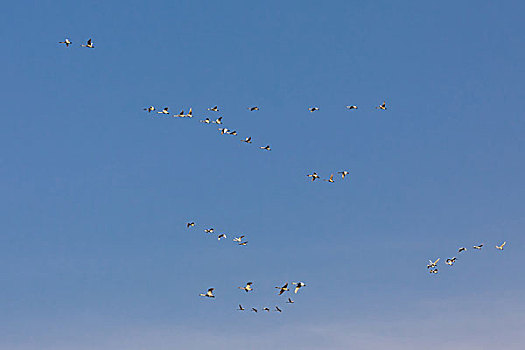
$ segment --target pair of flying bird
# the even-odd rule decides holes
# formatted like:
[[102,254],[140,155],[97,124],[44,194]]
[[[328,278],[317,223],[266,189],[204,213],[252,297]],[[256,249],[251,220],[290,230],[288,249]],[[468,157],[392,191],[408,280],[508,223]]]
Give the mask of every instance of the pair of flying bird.
[[[307,285],[302,282],[292,282],[292,284],[296,286],[294,290],[294,293],[296,293],[300,290],[299,289]],[[283,286],[274,288],[279,289],[279,295],[281,295],[285,292],[289,290],[288,287],[288,283],[285,283]]]
[[[81,45],[81,47],[94,48],[91,37],[84,46],[84,44]],[[69,38],[67,38],[63,41],[58,43],[63,44],[65,44],[66,47],[70,47],[68,46],[72,44],[72,43]]]
[[[320,176],[315,172],[311,173],[313,174],[308,174],[307,177],[310,177],[312,182],[316,180],[316,179],[320,179]],[[347,174],[348,176],[349,172],[347,171],[341,171],[337,173],[340,174],[343,180]],[[334,176],[333,172],[328,179],[325,179],[323,180],[331,183],[335,182],[333,178]]]

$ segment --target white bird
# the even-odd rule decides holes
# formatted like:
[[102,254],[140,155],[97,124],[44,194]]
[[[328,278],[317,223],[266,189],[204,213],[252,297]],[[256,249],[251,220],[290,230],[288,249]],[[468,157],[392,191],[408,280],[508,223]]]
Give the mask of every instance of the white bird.
[[281,287],[276,287],[274,288],[279,289],[279,295],[282,295],[284,292],[289,290],[288,287],[288,283],[287,283]]
[[451,258],[447,259],[446,260],[446,264],[450,266],[451,266],[455,263],[456,259],[456,257]]
[[506,241],[504,242],[499,246],[496,245],[496,247],[495,245],[496,249],[501,250],[505,249],[503,247],[505,246],[506,242]]
[[427,268],[432,268],[436,267],[437,264],[440,259],[439,257],[436,261],[432,262],[432,260],[429,260],[429,265],[428,263]]
[[218,106],[215,106],[211,108],[208,108],[208,110],[213,111],[219,111]]
[[82,47],[93,48],[94,48],[94,45],[92,44],[92,40],[91,38],[87,41],[86,45],[81,45]]
[[205,229],[204,232],[207,233],[213,233],[214,231],[214,229],[212,228],[208,229]]
[[144,108],[145,111],[151,112],[155,110],[155,107],[153,106],[151,106],[147,108]]
[[244,311],[245,310],[240,303],[239,306],[238,310],[240,311]]
[[480,250],[481,250],[483,246],[483,244],[478,245],[472,247],[475,249]]
[[162,114],[169,114],[169,110],[168,107],[166,107],[161,111],[157,111],[157,113]]
[[195,222],[189,222],[185,225],[187,225],[187,228],[194,226],[195,226]]
[[384,110],[388,109],[386,107],[386,102],[385,100],[382,104],[375,108],[378,109]]
[[358,109],[359,108],[355,105],[350,105],[345,107],[350,110],[354,109]]
[[311,107],[307,109],[311,112],[319,111],[318,110],[320,109],[317,107]]
[[290,298],[287,299],[289,300],[285,303],[293,304],[295,302]]
[[248,241],[244,241],[246,242],[242,242],[238,243],[238,245],[245,246],[247,245]]
[[67,45],[65,46],[67,47],[71,44],[73,43],[67,38],[62,42],[58,42],[63,44]]
[[275,311],[282,312],[282,310],[277,306],[275,306],[276,311],[275,309]]
[[271,149],[269,145],[268,145],[264,147],[258,147],[261,149],[268,150],[266,151],[271,151]]
[[242,240],[245,236],[243,235],[238,237],[233,238],[233,241],[236,242],[241,242]]
[[213,123],[220,124],[222,124],[222,118],[224,117],[220,117],[216,119]]
[[202,294],[201,292],[200,296],[214,298],[216,297],[214,296],[213,293],[214,288],[209,288],[207,292],[208,293]]
[[342,178],[343,180],[347,174],[348,176],[349,174],[349,172],[347,171],[342,171],[337,173],[341,174]]
[[226,238],[226,235],[225,234],[221,234],[218,236],[218,240],[221,240],[221,238]]
[[208,118],[207,118],[204,120],[199,121],[205,123],[210,124],[211,122],[212,121]]
[[222,134],[227,134],[229,130],[226,128],[218,128],[218,129],[221,133]]
[[245,287],[239,287],[237,288],[245,290],[245,292],[248,292],[253,290],[254,289],[250,286],[254,283],[252,282],[248,282]]
[[248,144],[252,143],[251,138],[252,137],[247,137],[243,140],[241,140],[241,142],[250,143]]
[[259,109],[259,107],[255,106],[253,107],[249,107],[247,108],[251,111],[258,111]]
[[312,182],[315,181],[315,180],[320,178],[316,172],[312,173],[314,174],[308,174],[307,177],[311,177],[312,178]]
[[299,289],[305,286],[307,286],[302,282],[292,282],[292,284],[296,285],[296,289],[295,287],[294,293],[297,293]]
[[467,250],[468,249],[464,247],[460,247],[458,250],[458,253],[460,253]]
[[334,183],[335,181],[333,179],[334,174],[331,174],[329,179],[328,179],[323,180],[331,183]]

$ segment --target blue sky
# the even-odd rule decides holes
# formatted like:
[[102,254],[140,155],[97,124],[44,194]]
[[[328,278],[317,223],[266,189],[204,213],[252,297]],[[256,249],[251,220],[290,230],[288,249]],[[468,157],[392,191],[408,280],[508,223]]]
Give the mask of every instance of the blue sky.
[[[211,344],[217,349],[289,347],[344,349],[495,349],[522,349],[525,343],[523,253],[525,124],[521,107],[524,96],[523,2],[497,2],[341,1],[325,2],[159,1],[9,2],[1,13],[3,126],[0,130],[1,161],[0,308],[0,349],[201,349]],[[283,305],[285,298],[275,296],[274,285],[301,280],[307,284],[282,314],[240,313],[234,308]],[[254,146],[239,142],[240,137],[222,136],[197,120],[215,115],[205,109],[219,104],[225,126],[253,139]],[[439,275],[430,276],[425,268],[428,259],[453,257],[459,246],[487,245],[481,252],[467,251],[452,268],[441,264]],[[173,113],[193,106],[194,120],[165,118],[141,110],[150,105],[169,106]],[[309,182],[305,175],[315,170],[324,177],[347,168],[351,177],[335,183]],[[208,226],[228,234],[228,240],[219,242],[201,231]],[[239,248],[229,239],[236,234],[245,234],[250,245]],[[255,291],[247,295],[235,287],[254,280]],[[209,287],[216,287],[216,300],[197,297]],[[74,42],[69,49],[57,44],[67,36]],[[78,46],[93,37],[94,51]],[[493,248],[504,240],[509,242],[502,253]],[[197,229],[186,230],[186,221],[196,221]],[[388,111],[373,108],[386,99]],[[344,110],[349,103],[359,105],[358,111]],[[245,110],[254,104],[262,108],[256,113]],[[306,110],[313,104],[321,109],[313,114]],[[269,143],[271,153],[256,148]]]

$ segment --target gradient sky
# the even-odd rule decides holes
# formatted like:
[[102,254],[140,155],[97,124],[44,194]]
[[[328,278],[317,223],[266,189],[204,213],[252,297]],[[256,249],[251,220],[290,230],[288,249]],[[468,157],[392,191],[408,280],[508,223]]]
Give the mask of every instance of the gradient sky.
[[[525,277],[521,263],[524,256],[525,124],[522,111],[525,52],[522,1],[287,1],[20,1],[4,3],[0,22],[3,116],[0,131],[1,162],[0,301],[0,346],[1,350],[176,349],[267,349],[271,348],[395,350],[399,349],[522,350],[525,345]],[[486,243],[482,251],[467,250],[451,268],[441,263],[439,275],[428,275],[427,259],[453,257],[458,247]],[[226,128],[237,129],[239,136],[220,136],[215,127],[197,122],[200,118],[216,116],[205,109],[219,104]],[[299,279],[307,284],[289,307],[272,287]],[[197,119],[171,119],[142,111],[148,105],[169,106],[173,113],[192,107]],[[343,183],[309,182],[305,175],[315,170],[324,177],[346,168],[352,173]],[[238,302],[246,307],[283,305],[283,314],[235,311]],[[209,226],[230,236],[219,242],[202,231]],[[230,241],[234,234],[246,234],[250,245],[241,248]],[[255,291],[247,295],[235,287],[254,280]],[[218,298],[211,300],[197,295],[213,286]],[[78,47],[90,37],[94,40],[95,50]],[[67,37],[74,42],[68,49],[57,43]],[[240,143],[241,136],[252,136],[254,145]],[[185,221],[196,220],[197,228],[186,230]],[[503,241],[509,242],[502,253],[493,247]],[[386,99],[389,111],[373,108]],[[358,104],[359,110],[345,111],[347,104]],[[262,108],[256,113],[245,110],[254,104]],[[314,114],[306,110],[313,104],[321,109]],[[256,148],[270,143],[271,153]]]

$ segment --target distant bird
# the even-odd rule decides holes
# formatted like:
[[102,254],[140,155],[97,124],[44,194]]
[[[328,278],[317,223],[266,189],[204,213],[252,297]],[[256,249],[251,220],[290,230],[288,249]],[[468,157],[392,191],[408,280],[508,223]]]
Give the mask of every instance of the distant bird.
[[245,292],[248,292],[253,290],[254,289],[250,286],[254,283],[252,282],[248,282],[245,287],[239,287],[237,288],[245,290]]
[[218,106],[213,106],[215,107],[209,108],[206,110],[215,111],[219,111]]
[[195,226],[195,222],[189,222],[185,225],[187,225],[187,228]]
[[86,45],[81,45],[82,47],[93,48],[94,48],[94,45],[92,44],[92,40],[91,38],[87,41]]
[[241,306],[243,305],[239,304],[238,306],[240,307],[236,310],[242,311],[246,310]]
[[191,118],[193,117],[192,110],[192,109],[191,106],[188,112],[189,113],[184,116],[187,117]]
[[295,302],[290,298],[287,299],[289,300],[285,303],[293,304]]
[[216,119],[213,123],[220,124],[222,124],[222,118],[224,117],[220,117]]
[[354,109],[358,109],[359,108],[355,105],[350,105],[345,107],[350,110]]
[[446,264],[450,266],[451,266],[455,263],[456,259],[456,257],[451,258],[447,259],[446,260]]
[[479,244],[481,245],[477,245],[473,246],[474,249],[481,250],[483,246],[483,244]]
[[292,282],[292,284],[296,285],[296,289],[295,287],[294,293],[297,293],[299,289],[305,286],[307,286],[302,282]]
[[237,242],[241,242],[242,240],[245,236],[243,235],[238,237],[233,238],[233,241]]
[[330,179],[328,179],[323,180],[331,183],[335,182],[333,179],[334,174],[331,174],[329,178]]
[[436,261],[432,262],[432,260],[429,260],[429,265],[428,263],[427,268],[432,268],[436,267],[437,264],[440,259],[439,257]]
[[320,109],[317,107],[311,107],[307,109],[311,112],[319,111],[318,110]]
[[277,306],[275,306],[276,311],[275,309],[275,311],[282,312],[282,310]]
[[386,107],[386,102],[385,100],[382,104],[375,108],[378,109],[384,110],[388,109]]
[[214,288],[209,288],[207,292],[208,293],[202,294],[201,292],[200,296],[214,298],[216,297],[214,296],[213,293]]
[[432,274],[437,274],[438,273],[438,269],[436,268],[437,269],[432,269],[428,272]]
[[271,151],[271,149],[269,145],[268,145],[264,147],[258,147],[261,149],[268,150],[266,151]]
[[180,110],[182,111],[177,115],[173,115],[173,117],[181,117],[179,118],[185,117],[184,110]]
[[259,107],[255,106],[251,107],[248,107],[249,111],[258,111],[259,109]]
[[208,118],[207,118],[204,120],[199,121],[201,122],[209,124],[212,123],[210,119]]
[[349,174],[349,172],[347,171],[340,171],[342,172],[338,172],[338,174],[341,174],[342,178],[343,180],[347,174],[348,176]]
[[145,111],[151,112],[155,110],[155,107],[153,106],[151,106],[147,108],[144,108]]
[[218,129],[221,133],[222,134],[227,134],[229,130],[226,128],[218,128]]
[[468,249],[464,247],[460,247],[458,250],[458,253],[460,253],[467,250]]
[[66,45],[66,47],[69,47],[70,43],[71,44],[73,43],[67,38],[62,42],[58,42]]
[[288,287],[288,283],[287,283],[281,287],[276,287],[274,288],[279,289],[279,295],[282,295],[284,292],[289,290]]
[[499,246],[496,245],[496,247],[495,245],[496,249],[501,250],[505,249],[503,247],[505,246],[506,242],[506,241],[504,242]]
[[315,180],[320,178],[316,172],[315,172],[311,174],[306,175],[308,176],[306,177],[310,177],[312,178],[312,182],[315,181]]
[[244,241],[246,242],[242,242],[238,243],[238,245],[245,246],[248,244],[248,241]]
[[204,232],[207,233],[213,233],[214,231],[214,229],[212,228],[208,229],[205,229]]
[[157,111],[157,113],[162,114],[169,114],[169,110],[168,107],[166,107],[161,111]]
[[249,143],[249,144],[252,143],[251,138],[252,137],[247,137],[243,140],[241,140],[242,142]]
[[259,311],[257,309],[252,307],[251,310],[256,313]]
[[218,236],[218,240],[221,240],[221,238],[226,238],[226,235],[225,234],[221,234]]
[[237,133],[235,130],[228,133],[231,135],[236,136],[237,134]]
[[264,307],[263,310],[269,312],[270,312],[270,309],[268,307]]

